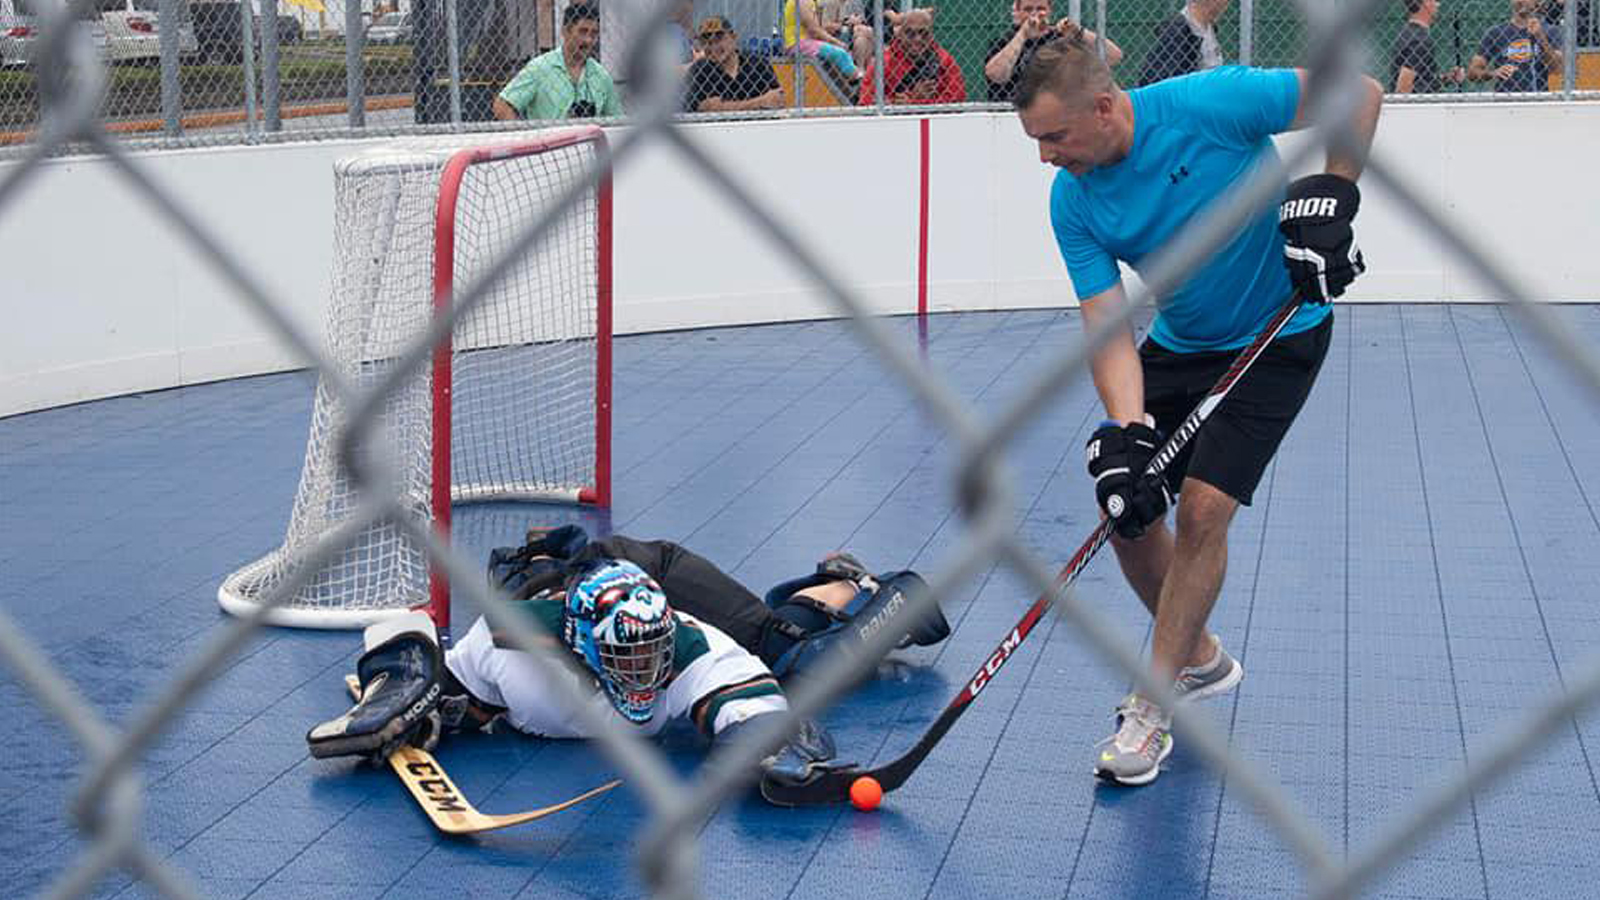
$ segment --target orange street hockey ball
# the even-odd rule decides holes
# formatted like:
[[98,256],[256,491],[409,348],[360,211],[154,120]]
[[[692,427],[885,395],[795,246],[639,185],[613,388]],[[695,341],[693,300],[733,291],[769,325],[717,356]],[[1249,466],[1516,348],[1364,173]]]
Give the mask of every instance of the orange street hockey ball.
[[883,791],[878,781],[870,776],[862,776],[852,782],[849,793],[851,802],[858,810],[865,812],[875,810],[882,800]]

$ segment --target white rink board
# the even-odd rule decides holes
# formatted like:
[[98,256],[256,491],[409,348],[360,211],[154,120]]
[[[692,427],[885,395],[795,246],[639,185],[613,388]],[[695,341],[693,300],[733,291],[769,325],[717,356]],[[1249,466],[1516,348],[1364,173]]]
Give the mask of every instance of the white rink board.
[[[125,393],[295,368],[303,364],[232,292],[218,274],[97,157],[49,160],[17,200],[0,213],[0,268],[8,327],[0,333],[0,415]],[[1380,126],[1377,151],[1506,264],[1540,299],[1600,300],[1600,265],[1592,210],[1600,207],[1600,170],[1592,155],[1600,118],[1598,103],[1497,103],[1389,105]],[[690,124],[695,140],[825,260],[876,312],[901,313],[916,310],[920,119],[910,116]],[[615,299],[617,332],[805,319],[838,314],[817,288],[670,149],[663,146],[643,149],[615,177]],[[930,119],[929,300],[934,311],[1071,305],[1075,300],[1049,233],[1045,198],[1051,175],[1010,113],[963,113]],[[383,139],[152,152],[138,160],[314,339],[321,324],[332,255],[332,164]],[[1451,301],[1500,299],[1374,186],[1368,186],[1357,231],[1372,270],[1357,282],[1352,301]]]

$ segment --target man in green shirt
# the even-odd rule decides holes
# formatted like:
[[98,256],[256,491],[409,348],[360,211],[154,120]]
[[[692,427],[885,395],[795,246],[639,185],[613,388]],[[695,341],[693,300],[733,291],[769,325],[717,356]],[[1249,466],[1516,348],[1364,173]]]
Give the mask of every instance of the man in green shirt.
[[544,120],[622,115],[623,110],[612,77],[593,56],[599,37],[599,13],[597,7],[586,1],[567,6],[562,19],[562,46],[535,57],[504,87],[492,104],[495,117],[501,120],[523,119]]

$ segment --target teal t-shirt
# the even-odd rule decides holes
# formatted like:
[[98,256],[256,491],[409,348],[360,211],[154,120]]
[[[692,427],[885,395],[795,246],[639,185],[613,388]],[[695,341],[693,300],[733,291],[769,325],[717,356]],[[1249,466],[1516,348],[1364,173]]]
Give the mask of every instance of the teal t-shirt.
[[[1052,187],[1050,203],[1054,234],[1078,296],[1087,299],[1119,283],[1118,260],[1139,271],[1143,261],[1261,160],[1278,158],[1270,137],[1292,125],[1299,99],[1299,81],[1295,70],[1224,66],[1164,81],[1129,91],[1134,111],[1134,140],[1129,156],[1111,166],[1096,168],[1079,177],[1059,170]],[[1149,336],[1178,353],[1235,349],[1248,344],[1290,295],[1291,286],[1283,260],[1283,238],[1277,227],[1277,203],[1267,206],[1170,296],[1159,298],[1159,311]],[[1330,313],[1328,305],[1307,305],[1284,327],[1285,336],[1316,326]]]

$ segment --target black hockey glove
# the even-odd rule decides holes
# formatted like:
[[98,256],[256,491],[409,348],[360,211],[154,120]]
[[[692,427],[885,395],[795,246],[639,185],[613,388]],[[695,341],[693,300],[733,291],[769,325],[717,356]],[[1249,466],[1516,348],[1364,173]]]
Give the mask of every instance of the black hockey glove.
[[1280,228],[1286,239],[1284,254],[1291,281],[1305,302],[1326,303],[1342,295],[1353,280],[1366,269],[1363,256],[1355,241],[1351,224],[1359,208],[1360,194],[1355,183],[1338,175],[1320,174],[1298,179],[1290,184],[1280,211]]
[[1143,423],[1133,423],[1123,427],[1109,421],[1094,432],[1086,447],[1088,470],[1095,482],[1097,500],[1101,508],[1112,521],[1118,534],[1129,539],[1141,537],[1147,528],[1163,517],[1172,500],[1165,481],[1160,475],[1146,475],[1145,471],[1162,443],[1160,433]]

